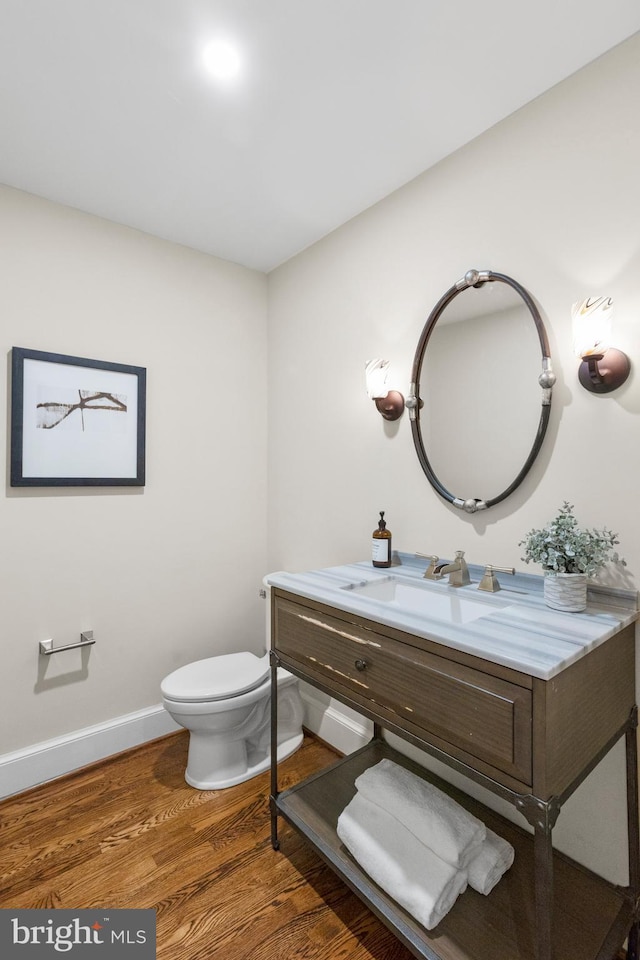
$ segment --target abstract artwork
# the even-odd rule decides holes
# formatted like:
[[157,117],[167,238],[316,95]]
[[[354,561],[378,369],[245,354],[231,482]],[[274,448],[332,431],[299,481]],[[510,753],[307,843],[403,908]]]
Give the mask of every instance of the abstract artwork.
[[13,347],[12,354],[11,478],[11,486],[28,486],[145,485],[145,430],[146,368]]

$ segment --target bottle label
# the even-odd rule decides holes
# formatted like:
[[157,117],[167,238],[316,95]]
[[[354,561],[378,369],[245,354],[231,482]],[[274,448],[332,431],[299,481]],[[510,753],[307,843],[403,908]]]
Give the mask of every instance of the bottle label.
[[387,562],[389,559],[389,539],[385,538],[372,538],[372,560],[376,562]]

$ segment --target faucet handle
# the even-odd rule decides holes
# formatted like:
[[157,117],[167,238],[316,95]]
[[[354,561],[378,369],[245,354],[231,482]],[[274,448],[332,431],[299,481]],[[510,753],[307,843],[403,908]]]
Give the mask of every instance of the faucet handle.
[[501,588],[499,581],[495,576],[495,572],[515,575],[515,568],[511,567],[502,567],[490,565],[486,565],[485,571],[477,589],[489,592],[498,592]]
[[437,555],[428,555],[420,552],[416,552],[415,556],[418,557],[429,560],[430,562],[423,576],[426,579],[436,579],[436,568],[439,558]]

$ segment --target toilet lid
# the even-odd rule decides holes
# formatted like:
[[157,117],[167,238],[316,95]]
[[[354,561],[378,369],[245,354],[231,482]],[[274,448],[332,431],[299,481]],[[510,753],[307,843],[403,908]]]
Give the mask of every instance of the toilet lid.
[[193,662],[179,668],[164,679],[161,685],[162,695],[173,700],[191,702],[198,702],[228,698],[254,689],[263,683],[269,676],[269,655],[260,658],[249,652],[231,654],[218,656]]

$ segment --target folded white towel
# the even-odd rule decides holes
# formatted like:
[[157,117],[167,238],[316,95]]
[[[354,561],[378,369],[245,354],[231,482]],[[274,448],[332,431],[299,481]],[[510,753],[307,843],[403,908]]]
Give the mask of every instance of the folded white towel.
[[467,867],[469,885],[478,892],[485,895],[489,894],[504,874],[513,864],[515,853],[513,846],[489,829],[487,829],[487,835],[482,845]]
[[338,819],[337,830],[338,836],[361,866],[377,884],[429,930],[435,927],[449,911],[458,897],[467,887],[466,872],[457,870],[440,859],[389,813],[357,793]]
[[406,826],[415,837],[428,847],[443,860],[457,868],[465,868],[478,850],[487,835],[485,825],[441,790],[392,761],[385,759],[368,769],[355,780],[356,786],[365,798],[385,809]]

